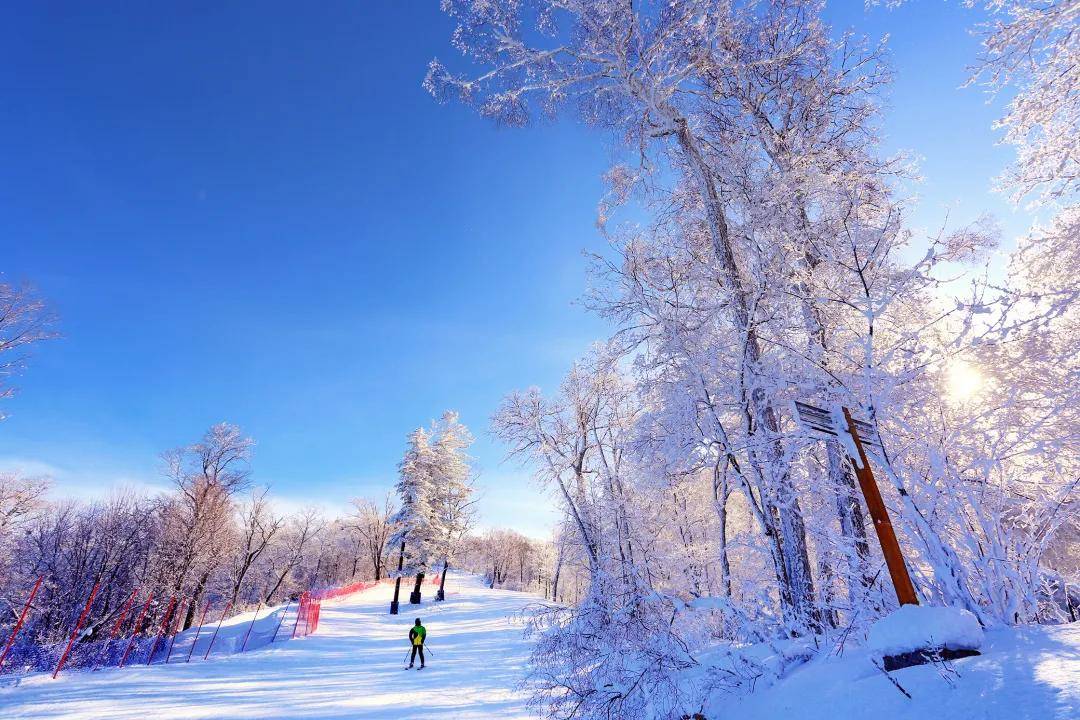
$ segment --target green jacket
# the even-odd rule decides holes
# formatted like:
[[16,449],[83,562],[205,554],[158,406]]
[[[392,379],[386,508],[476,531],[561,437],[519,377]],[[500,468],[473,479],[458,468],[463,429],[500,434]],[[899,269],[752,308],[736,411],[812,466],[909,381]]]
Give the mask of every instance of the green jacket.
[[409,638],[412,645],[422,646],[426,638],[426,628],[421,625],[419,626],[414,626],[410,629]]

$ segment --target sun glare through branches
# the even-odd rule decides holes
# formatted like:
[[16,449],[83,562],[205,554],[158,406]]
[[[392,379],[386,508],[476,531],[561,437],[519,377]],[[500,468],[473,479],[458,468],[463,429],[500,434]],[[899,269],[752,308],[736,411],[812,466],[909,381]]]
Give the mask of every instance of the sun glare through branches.
[[953,403],[962,403],[974,399],[984,388],[986,384],[985,379],[976,366],[963,360],[953,360],[947,367],[945,376],[947,387],[947,396]]

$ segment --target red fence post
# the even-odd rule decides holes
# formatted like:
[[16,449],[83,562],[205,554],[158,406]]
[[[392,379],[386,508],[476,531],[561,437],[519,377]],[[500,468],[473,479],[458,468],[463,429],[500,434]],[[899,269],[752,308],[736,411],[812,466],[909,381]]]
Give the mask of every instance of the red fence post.
[[136,620],[131,637],[119,664],[119,668],[123,667],[135,641],[136,641],[143,620],[153,599],[155,593],[151,592],[143,606]]
[[19,618],[10,635],[2,653],[0,653],[0,669],[14,642],[16,636],[23,624],[27,615],[32,602],[41,585],[44,577],[40,576],[33,587]]
[[205,607],[199,622],[194,640],[187,656],[185,662],[190,662],[194,650],[207,614],[210,606],[210,601],[208,600]]
[[291,599],[287,604],[283,612],[278,625],[275,630],[275,632],[270,641],[272,643],[276,641],[276,638],[280,630],[288,611],[289,607],[291,607]]
[[307,592],[301,594],[301,595],[297,610],[297,616],[294,622],[294,626],[291,638],[296,638],[298,626],[301,618],[305,611],[308,599]]
[[242,645],[241,652],[244,652],[252,629],[257,619],[258,613],[261,608],[262,603],[260,602],[256,610],[252,620],[245,634],[244,639]]
[[114,639],[118,633],[126,617],[136,598],[140,588],[136,588],[132,592],[128,599],[122,608],[117,620],[112,629],[110,635],[110,639]]
[[151,646],[146,665],[151,665],[153,656],[163,634],[167,633],[168,626],[176,603],[176,596],[171,596],[169,605],[163,620],[161,629],[155,637],[154,641]]
[[204,656],[204,660],[208,659],[208,657],[211,651],[225,616],[231,607],[232,603],[230,601],[224,609],[211,640],[206,653]]
[[94,586],[82,613],[79,618],[63,653],[52,676],[54,680],[62,668],[74,643],[78,633],[86,619],[93,601],[100,587],[100,582],[94,584]]
[[172,624],[172,634],[166,658],[165,664],[168,664],[170,658],[175,645],[176,638],[180,631],[181,620],[188,602],[187,600],[181,600],[181,602]]

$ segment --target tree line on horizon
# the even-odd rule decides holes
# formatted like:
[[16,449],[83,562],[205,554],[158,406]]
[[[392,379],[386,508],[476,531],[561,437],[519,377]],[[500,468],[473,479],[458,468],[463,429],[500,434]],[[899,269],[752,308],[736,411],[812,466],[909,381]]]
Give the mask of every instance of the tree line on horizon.
[[[50,479],[0,472],[0,638],[7,639],[37,581],[42,579],[14,651],[4,664],[7,671],[49,660],[48,648],[58,649],[97,585],[79,643],[94,643],[115,631],[118,620],[125,632],[133,630],[133,607],[149,602],[140,631],[154,634],[176,601],[175,629],[184,630],[199,622],[206,608],[233,613],[295,601],[303,591],[402,576],[439,572],[443,578],[452,561],[487,578],[490,585],[540,591],[524,581],[527,566],[529,578],[548,576],[547,591],[560,598],[557,570],[553,592],[546,564],[549,544],[501,528],[472,537],[474,478],[467,452],[473,438],[454,412],[448,411],[430,429],[411,432],[396,492],[379,499],[355,498],[348,513],[329,518],[315,506],[282,512],[268,488],[256,484],[249,466],[255,442],[235,426],[224,422],[210,427],[200,440],[161,454],[168,490],[153,495],[131,488],[116,488],[104,499],[87,501],[52,496]],[[40,297],[27,287],[0,283],[0,359],[5,375],[14,375],[25,363],[24,350],[33,343],[54,337],[56,320]],[[0,383],[0,396],[10,396],[14,388]],[[517,582],[511,576],[510,561],[516,562]]]
[[[49,479],[0,472],[0,641],[7,639],[38,579],[42,579],[15,647],[0,671],[49,663],[49,647],[57,651],[97,585],[79,644],[100,641],[121,625],[124,632],[132,631],[136,608],[148,600],[141,631],[154,634],[176,599],[175,629],[184,630],[199,622],[206,608],[233,613],[295,601],[303,591],[407,575],[446,571],[452,561],[487,577],[490,585],[538,591],[541,586],[526,587],[525,575],[543,577],[548,543],[528,539],[512,530],[494,530],[472,537],[474,476],[467,453],[473,437],[451,410],[428,430],[420,429],[410,435],[398,485],[398,504],[391,492],[381,499],[355,498],[348,513],[329,518],[315,506],[283,513],[267,488],[256,484],[249,466],[255,442],[233,424],[214,424],[198,441],[162,453],[163,471],[170,488],[154,495],[129,488],[116,488],[104,499],[89,501],[52,497]],[[25,365],[25,349],[33,343],[54,337],[56,321],[44,301],[29,288],[0,283],[0,368],[10,377]],[[0,397],[11,396],[13,387],[0,383]],[[517,583],[511,579],[510,561],[516,561]],[[407,537],[407,555],[401,555],[401,541]],[[553,597],[559,595],[557,573]]]

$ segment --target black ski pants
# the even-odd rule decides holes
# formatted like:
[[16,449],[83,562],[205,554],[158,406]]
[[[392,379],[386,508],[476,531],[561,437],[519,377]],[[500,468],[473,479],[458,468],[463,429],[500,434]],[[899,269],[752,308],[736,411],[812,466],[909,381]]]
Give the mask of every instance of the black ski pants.
[[418,652],[419,654],[421,667],[425,665],[425,658],[423,649],[423,645],[413,645],[411,654],[410,659],[410,666],[415,665],[415,660]]

